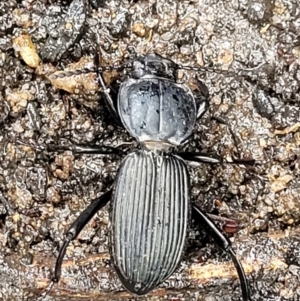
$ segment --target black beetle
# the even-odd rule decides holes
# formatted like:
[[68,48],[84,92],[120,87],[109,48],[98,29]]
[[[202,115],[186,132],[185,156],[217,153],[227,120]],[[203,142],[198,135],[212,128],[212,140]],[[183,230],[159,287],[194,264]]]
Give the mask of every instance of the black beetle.
[[[195,211],[198,221],[214,239],[217,245],[230,254],[238,273],[242,289],[243,301],[251,300],[249,287],[243,268],[232,250],[230,242],[214,224],[211,219],[198,208],[191,205],[189,174],[185,160],[199,162],[222,163],[222,159],[202,153],[176,153],[174,149],[188,138],[193,131],[197,118],[205,112],[208,96],[206,87],[201,83],[199,95],[194,95],[188,85],[176,83],[176,72],[181,66],[170,60],[155,54],[149,54],[143,57],[136,58],[132,63],[126,66],[131,68],[131,72],[120,86],[116,108],[100,73],[98,77],[104,91],[106,101],[116,118],[120,118],[121,122],[130,134],[138,141],[140,148],[126,155],[118,171],[114,187],[91,203],[72,224],[67,233],[56,263],[54,277],[51,283],[41,297],[45,296],[50,290],[54,282],[58,282],[60,278],[62,261],[70,241],[74,240],[83,228],[96,213],[111,200],[112,204],[111,237],[111,255],[113,264],[120,279],[127,290],[138,295],[146,294],[155,288],[172,274],[178,265],[183,253],[190,223],[191,210]],[[79,153],[94,153],[103,154],[112,153],[121,154],[121,150],[102,146],[84,147],[75,145],[71,147],[49,145],[49,151],[56,151],[69,149]]]

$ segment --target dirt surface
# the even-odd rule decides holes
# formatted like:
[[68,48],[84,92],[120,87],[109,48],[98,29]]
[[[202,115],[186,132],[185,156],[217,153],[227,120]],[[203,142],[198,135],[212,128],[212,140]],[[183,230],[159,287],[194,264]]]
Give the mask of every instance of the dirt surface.
[[[192,83],[194,78],[200,79],[207,85],[210,95],[210,109],[198,122],[188,144],[182,146],[182,150],[212,152],[226,159],[256,159],[256,166],[233,165],[227,164],[214,166],[202,164],[190,169],[192,201],[208,212],[239,220],[242,229],[231,237],[233,247],[242,262],[251,286],[252,300],[300,300],[300,171],[300,95],[299,91],[300,73],[300,6],[298,0],[265,1],[261,0],[133,1],[87,1],[7,0],[0,3],[0,300],[35,300],[49,282],[59,247],[70,224],[91,201],[109,189],[113,183],[121,158],[95,155],[75,155],[70,152],[48,154],[45,150],[47,144],[94,143],[116,146],[126,143],[123,148],[134,148],[133,140],[110,116],[95,81],[95,74],[86,74],[60,81],[52,74],[93,66],[95,55],[99,55],[100,65],[122,64],[137,53],[156,52],[181,64],[194,67],[212,67],[223,72],[195,72],[180,69],[178,81]],[[110,265],[109,248],[109,214],[107,209],[99,212],[68,249],[60,282],[44,300],[177,300],[234,301],[241,300],[241,291],[235,270],[229,256],[219,251],[205,234],[196,227],[191,231],[186,254],[176,272],[156,290],[144,297],[134,297],[124,290]],[[105,78],[108,84],[116,74],[107,73]]]

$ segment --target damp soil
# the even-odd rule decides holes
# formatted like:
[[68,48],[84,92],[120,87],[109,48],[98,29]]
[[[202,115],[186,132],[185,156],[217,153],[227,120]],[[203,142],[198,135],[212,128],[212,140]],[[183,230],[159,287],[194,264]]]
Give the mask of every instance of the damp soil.
[[[47,145],[102,144],[128,150],[136,148],[134,140],[111,116],[96,81],[96,74],[86,73],[76,76],[68,71],[93,67],[96,62],[103,66],[121,65],[138,55],[155,52],[182,65],[197,67],[199,71],[179,70],[177,79],[192,86],[196,79],[205,83],[209,91],[209,109],[198,122],[189,140],[179,150],[214,153],[228,161],[235,159],[256,160],[255,166],[239,164],[199,165],[190,167],[192,201],[209,213],[239,221],[240,230],[229,236],[233,247],[244,268],[250,284],[253,301],[300,300],[300,67],[300,6],[298,1],[288,0],[269,1],[265,0],[129,1],[94,1],[9,0],[0,2],[0,300],[35,300],[48,284],[52,274],[59,247],[69,226],[89,203],[112,187],[121,158],[117,156],[81,155],[67,151],[59,153],[47,152]],[[185,254],[176,272],[156,290],[145,296],[135,297],[124,290],[111,265],[109,253],[109,205],[95,216],[68,248],[62,270],[62,278],[45,299],[49,301],[76,300],[175,300],[235,301],[241,300],[241,292],[236,272],[229,256],[218,250],[211,239],[193,222]],[[125,73],[106,72],[105,79],[108,86]],[[56,80],[62,72],[70,76],[65,80]],[[216,71],[206,72],[200,67],[210,67]]]

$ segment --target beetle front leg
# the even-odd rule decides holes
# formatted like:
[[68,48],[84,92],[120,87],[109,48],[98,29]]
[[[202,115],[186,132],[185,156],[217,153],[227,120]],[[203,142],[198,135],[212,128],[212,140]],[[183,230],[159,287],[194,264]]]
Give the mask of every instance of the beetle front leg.
[[100,67],[99,64],[99,56],[97,55],[96,54],[94,64],[95,62],[97,73],[97,82],[102,88],[102,92],[104,96],[105,102],[107,106],[110,113],[113,117],[117,123],[118,125],[122,125],[117,109],[113,100],[110,93],[110,89],[108,88],[107,87],[104,81],[104,79],[100,71],[103,67]]
[[75,239],[95,214],[107,204],[111,198],[112,194],[112,190],[105,193],[100,197],[95,199],[91,203],[77,218],[70,227],[67,232],[61,248],[60,249],[59,254],[57,258],[55,267],[54,276],[51,280],[50,284],[48,286],[45,290],[36,301],[41,301],[51,290],[54,284],[55,283],[59,282],[61,274],[61,269],[64,256],[65,256],[66,250],[71,241]]
[[106,87],[104,80],[101,74],[99,72],[97,75],[97,80],[99,84],[102,88],[102,92],[104,96],[105,102],[109,110],[116,122],[120,125],[121,125],[119,115],[116,108],[113,100],[110,94],[110,89]]
[[243,268],[239,260],[237,259],[235,254],[231,247],[231,243],[228,238],[226,238],[209,217],[203,213],[200,209],[193,205],[193,210],[194,210],[199,220],[198,223],[202,227],[213,237],[214,241],[218,247],[230,254],[232,260],[234,264],[238,274],[240,280],[242,291],[243,301],[251,301],[249,285]]
[[197,79],[193,78],[189,83],[189,85],[193,92],[195,99],[197,110],[197,119],[199,119],[206,111],[208,107],[208,103],[209,93],[207,86],[201,81]]

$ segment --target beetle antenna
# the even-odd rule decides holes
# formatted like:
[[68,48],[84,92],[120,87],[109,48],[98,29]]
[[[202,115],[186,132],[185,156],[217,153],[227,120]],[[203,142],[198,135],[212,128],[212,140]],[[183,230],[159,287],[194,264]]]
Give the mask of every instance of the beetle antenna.
[[[177,64],[177,69],[187,70],[191,71],[206,72],[211,72],[221,74],[225,73],[224,72],[224,71],[227,72],[226,70],[222,70],[211,67],[204,67],[206,66],[198,67],[186,66],[179,64]],[[233,71],[228,71],[228,73],[236,74]]]
[[233,77],[237,75],[242,75],[244,76],[251,75],[253,71],[256,71],[260,69],[266,63],[262,63],[252,68],[240,69],[236,69],[235,71],[231,70],[224,70],[218,69],[211,67],[207,67],[203,66],[199,67],[185,66],[181,64],[177,64],[177,69],[190,70],[190,71],[207,72],[211,72],[219,74],[223,74],[228,76],[232,76]]
[[62,78],[79,75],[91,73],[96,73],[100,72],[116,70],[121,71],[127,68],[132,68],[133,64],[134,63],[130,62],[129,63],[121,65],[119,63],[118,65],[116,64],[112,66],[104,66],[90,67],[81,69],[65,71],[57,73],[51,74],[49,77],[50,80],[54,80],[57,79]]
[[104,71],[119,70],[119,71],[123,70],[127,68],[131,68],[133,67],[133,63],[131,62],[129,62],[125,64],[120,65],[122,64],[115,64],[112,66],[101,66],[97,67],[97,71],[103,72]]

